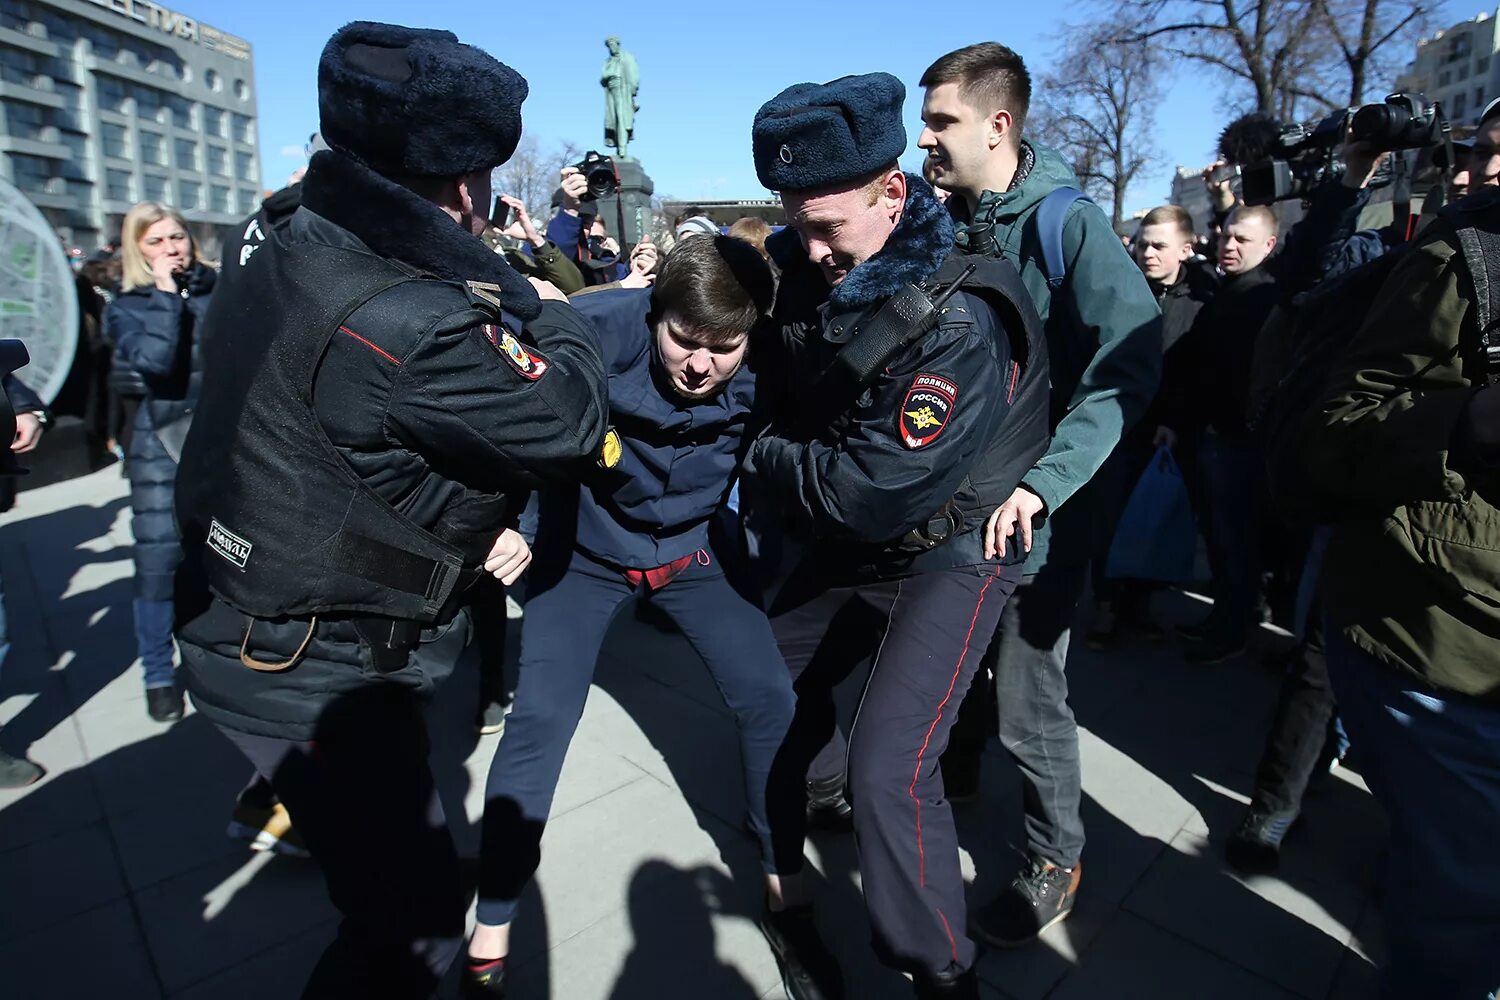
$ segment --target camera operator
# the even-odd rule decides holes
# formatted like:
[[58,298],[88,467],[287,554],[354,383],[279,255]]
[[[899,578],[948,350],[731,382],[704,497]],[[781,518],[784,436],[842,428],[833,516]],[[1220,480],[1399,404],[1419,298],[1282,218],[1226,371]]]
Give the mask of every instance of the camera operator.
[[177,479],[177,510],[189,555],[178,578],[179,637],[193,701],[271,784],[322,870],[343,922],[305,989],[304,997],[429,997],[463,942],[465,901],[459,862],[428,764],[423,704],[469,640],[465,593],[485,572],[511,583],[529,563],[530,551],[513,528],[522,496],[540,482],[569,480],[598,454],[606,423],[605,377],[594,331],[554,287],[527,282],[473,235],[476,216],[488,211],[491,171],[515,152],[527,84],[516,72],[446,32],[356,21],[333,34],[317,68],[322,133],[330,148],[312,157],[298,209],[228,265],[204,324],[205,379]]
[[1492,996],[1500,978],[1500,855],[1500,613],[1495,585],[1500,576],[1500,372],[1482,319],[1495,314],[1492,294],[1500,275],[1500,115],[1487,108],[1468,164],[1475,193],[1439,215],[1393,266],[1354,338],[1336,357],[1313,416],[1303,428],[1301,453],[1313,485],[1344,504],[1344,517],[1332,525],[1322,575],[1329,669],[1342,718],[1360,752],[1362,773],[1391,819],[1388,876],[1384,883],[1388,957],[1383,996],[1452,998]]
[[562,168],[560,172],[560,192],[559,209],[547,226],[546,238],[563,250],[565,256],[576,264],[583,274],[586,285],[598,285],[627,278],[629,271],[628,265],[620,260],[620,246],[609,235],[597,213],[596,200],[590,197],[589,177],[575,165]]

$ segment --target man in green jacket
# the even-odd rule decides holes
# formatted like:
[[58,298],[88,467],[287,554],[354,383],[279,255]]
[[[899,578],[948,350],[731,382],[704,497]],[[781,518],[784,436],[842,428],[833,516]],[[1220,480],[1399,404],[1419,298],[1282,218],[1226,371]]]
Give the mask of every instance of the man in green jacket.
[[[1500,383],[1500,366],[1481,342],[1475,285],[1494,287],[1500,276],[1500,123],[1498,114],[1476,135],[1472,177],[1484,186],[1436,219],[1406,254],[1369,308],[1364,325],[1331,371],[1324,405],[1303,429],[1303,464],[1318,488],[1348,499],[1348,517],[1333,526],[1322,573],[1328,667],[1339,709],[1369,786],[1392,819],[1384,902],[1388,958],[1383,996],[1450,998],[1495,996],[1500,983],[1500,715]],[[1472,229],[1485,244],[1486,273],[1471,275],[1459,248],[1461,229]]]
[[[1081,781],[1076,723],[1067,701],[1066,663],[1070,630],[1105,516],[1090,481],[1157,393],[1162,358],[1160,312],[1151,291],[1102,211],[1089,201],[1075,201],[1064,215],[1061,237],[1065,275],[1049,283],[1035,214],[1044,198],[1058,188],[1079,188],[1078,180],[1056,152],[1021,137],[1030,99],[1030,79],[1021,57],[1001,44],[981,43],[942,56],[919,81],[926,89],[920,147],[960,226],[958,243],[970,252],[1000,256],[1017,266],[1044,322],[1052,366],[1052,445],[1015,492],[990,518],[987,556],[1019,544],[1030,551],[1026,576],[1002,617],[985,659],[996,680],[1001,742],[1022,769],[1029,861],[1003,895],[973,917],[973,934],[997,946],[1021,945],[1069,914],[1078,885],[1084,835],[1080,817]],[[961,710],[954,757],[944,760],[945,779],[957,795],[974,788],[983,731],[984,686],[976,683]]]

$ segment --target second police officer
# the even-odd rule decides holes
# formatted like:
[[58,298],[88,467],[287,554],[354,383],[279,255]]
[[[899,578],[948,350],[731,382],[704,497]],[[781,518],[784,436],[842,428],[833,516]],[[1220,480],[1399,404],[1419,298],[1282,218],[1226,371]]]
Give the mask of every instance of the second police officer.
[[447,32],[356,21],[337,32],[324,49],[318,75],[322,133],[330,148],[314,155],[302,186],[302,205],[285,220],[246,230],[245,245],[228,266],[207,324],[205,388],[182,459],[177,505],[190,555],[178,584],[196,600],[179,603],[184,668],[195,703],[272,785],[322,869],[343,923],[312,975],[306,997],[428,997],[462,945],[466,904],[458,859],[428,765],[423,703],[468,641],[463,592],[486,571],[510,582],[531,558],[513,525],[529,486],[569,476],[598,456],[607,417],[604,374],[594,332],[553,288],[529,284],[470,232],[489,202],[490,171],[510,157],[519,139],[526,83],[517,73]]
[[[953,719],[1005,602],[1020,580],[1025,555],[1015,547],[1000,561],[984,558],[981,527],[1047,447],[1048,376],[1041,326],[1015,270],[1005,262],[965,258],[953,249],[954,225],[926,182],[895,165],[907,142],[901,119],[904,86],[891,75],[879,73],[790,87],[759,109],[753,124],[753,151],[759,180],[783,196],[795,258],[776,248],[786,265],[775,314],[781,335],[759,358],[766,382],[780,373],[770,432],[754,443],[745,462],[745,486],[757,502],[789,510],[804,553],[769,609],[774,633],[795,680],[798,704],[786,756],[809,769],[810,785],[823,789],[847,779],[867,904],[881,961],[913,976],[918,997],[978,997],[974,945],[965,932],[964,886],[953,822],[938,766]],[[872,651],[874,665],[846,748],[836,729],[832,688]],[[838,631],[859,608],[888,622],[881,637]],[[770,924],[765,930],[784,965],[797,965],[801,942],[784,940]]]

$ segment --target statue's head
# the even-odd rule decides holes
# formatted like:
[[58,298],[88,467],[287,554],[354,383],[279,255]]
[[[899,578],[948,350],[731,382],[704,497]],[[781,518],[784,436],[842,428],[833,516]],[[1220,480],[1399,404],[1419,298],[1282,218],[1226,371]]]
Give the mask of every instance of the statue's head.
[[617,55],[621,47],[621,40],[616,36],[610,36],[605,43],[607,48],[612,55]]

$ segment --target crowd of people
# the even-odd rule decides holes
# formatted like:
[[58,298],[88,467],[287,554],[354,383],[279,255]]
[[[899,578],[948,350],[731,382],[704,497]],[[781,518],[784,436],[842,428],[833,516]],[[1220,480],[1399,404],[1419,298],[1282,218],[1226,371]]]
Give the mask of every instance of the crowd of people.
[[[151,719],[180,719],[183,691],[244,755],[251,771],[229,826],[255,848],[313,857],[344,920],[305,995],[427,997],[461,953],[465,996],[502,997],[516,907],[538,865],[548,813],[608,628],[626,605],[648,602],[678,627],[712,674],[739,735],[747,822],[764,864],[762,929],[792,1000],[846,996],[803,870],[807,830],[853,831],[877,957],[910,977],[917,997],[978,997],[978,948],[1025,946],[1072,912],[1083,881],[1082,766],[1066,676],[1073,624],[1092,589],[1091,649],[1166,641],[1151,600],[1182,573],[1111,569],[1132,497],[1157,475],[1180,476],[1208,552],[1213,610],[1180,631],[1187,662],[1206,668],[1244,655],[1258,626],[1273,619],[1297,637],[1246,815],[1226,846],[1228,863],[1245,872],[1274,871],[1308,785],[1350,753],[1393,822],[1385,894],[1389,997],[1492,997],[1500,979],[1500,526],[1500,347],[1492,340],[1500,266],[1500,105],[1487,108],[1416,219],[1357,229],[1386,151],[1351,140],[1285,234],[1273,209],[1243,202],[1222,163],[1204,171],[1215,212],[1204,235],[1182,207],[1155,207],[1123,243],[1061,156],[1027,132],[1031,82],[1021,56],[994,42],[948,52],[921,75],[923,174],[904,173],[903,83],[883,72],[785,88],[748,122],[758,179],[782,198],[785,228],[747,217],[724,228],[696,207],[631,247],[609,233],[577,168],[564,168],[546,226],[490,181],[518,144],[526,80],[448,33],[357,21],[333,35],[318,66],[321,128],[308,170],[233,230],[215,269],[170,206],[137,204],[87,280],[112,368],[100,413],[131,406],[130,432],[112,415],[97,434],[127,458],[136,559],[135,629]],[[423,703],[472,640],[481,648],[479,731],[503,733],[486,784],[476,929],[466,936],[464,879],[428,765]],[[990,728],[1021,774],[1027,860],[998,897],[968,913],[951,803],[975,797]],[[8,374],[18,454],[36,447],[48,409]],[[832,692],[856,670],[868,675],[856,718],[840,718]],[[524,601],[520,662],[506,670],[507,603]],[[0,787],[39,781],[38,764],[0,755]]]

